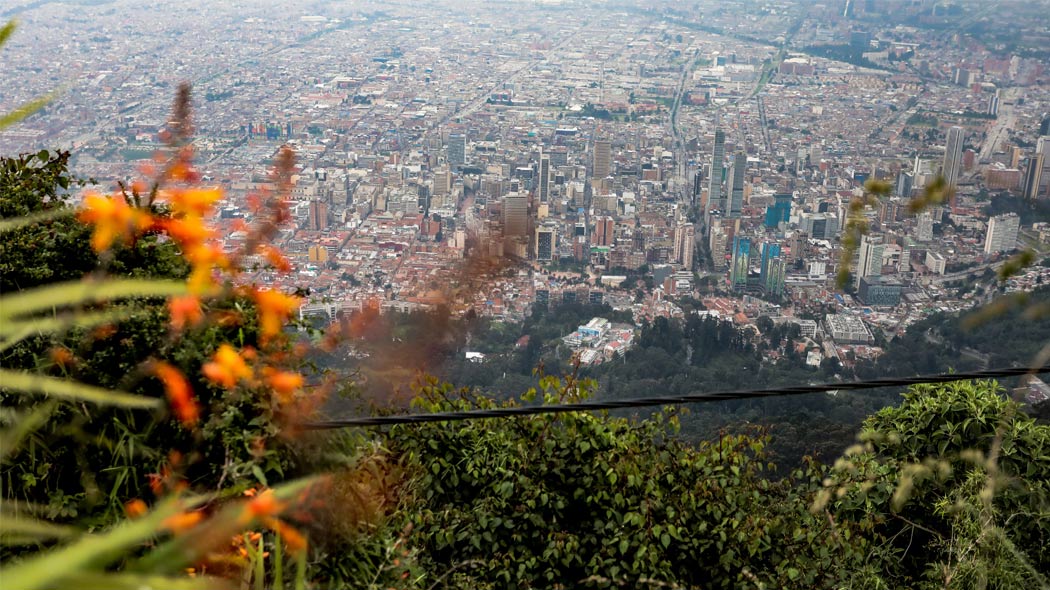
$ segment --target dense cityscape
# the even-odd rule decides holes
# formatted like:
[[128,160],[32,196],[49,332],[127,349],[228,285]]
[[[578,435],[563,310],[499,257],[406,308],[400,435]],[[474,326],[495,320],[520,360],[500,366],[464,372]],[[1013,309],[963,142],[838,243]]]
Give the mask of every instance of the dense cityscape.
[[371,590],[640,588],[1008,590],[1050,588],[1050,158],[1050,0],[184,0],[4,0],[0,5],[0,399],[0,585],[4,590],[107,589]]
[[[194,84],[197,157],[207,181],[226,189],[219,223],[232,250],[253,221],[244,197],[267,185],[272,158],[283,144],[295,147],[299,164],[293,195],[295,224],[275,240],[296,267],[288,276],[260,270],[245,280],[309,292],[302,314],[332,317],[368,306],[404,311],[448,305],[452,311],[518,322],[536,308],[571,302],[607,303],[641,321],[682,315],[680,298],[701,299],[708,314],[746,327],[763,314],[828,338],[812,365],[828,357],[878,356],[871,330],[895,334],[933,312],[965,309],[989,300],[995,291],[987,277],[1019,248],[1047,252],[1050,226],[1022,207],[1050,202],[1050,108],[1047,18],[1038,3],[1011,2],[943,7],[932,1],[869,2],[702,2],[695,5],[549,2],[304,4],[288,15],[269,3],[185,3],[159,14],[144,2],[15,4],[5,12],[22,20],[23,32],[7,47],[5,76],[16,83],[0,90],[0,112],[57,89],[55,102],[20,125],[0,133],[0,150],[19,153],[52,146],[74,150],[73,172],[97,179],[131,179],[159,147],[174,87],[184,79]],[[891,193],[866,212],[871,226],[853,256],[845,291],[836,285],[849,202],[862,196],[869,179],[890,183]],[[456,269],[471,255],[517,260],[517,268],[475,291],[456,290]],[[940,176],[951,186],[950,199],[914,216],[907,202]],[[1049,271],[1038,265],[1017,281],[1041,282]],[[995,36],[1000,27],[1016,31],[1007,39]]]

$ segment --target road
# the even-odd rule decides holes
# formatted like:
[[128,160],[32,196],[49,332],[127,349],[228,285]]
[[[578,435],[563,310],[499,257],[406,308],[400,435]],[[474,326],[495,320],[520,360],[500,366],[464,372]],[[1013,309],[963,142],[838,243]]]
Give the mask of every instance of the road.
[[995,151],[1008,136],[1008,131],[1013,128],[1016,123],[1016,114],[1012,105],[1020,93],[1017,88],[1005,88],[1001,95],[999,113],[994,125],[988,132],[980,150],[978,161],[986,161],[990,160]]

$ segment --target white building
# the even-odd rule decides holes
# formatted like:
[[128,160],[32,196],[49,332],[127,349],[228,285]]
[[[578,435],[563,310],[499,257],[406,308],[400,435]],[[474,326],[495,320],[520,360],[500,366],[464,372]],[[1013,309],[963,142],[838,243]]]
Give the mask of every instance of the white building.
[[1009,251],[1016,248],[1019,229],[1019,218],[1017,214],[1009,213],[992,217],[989,221],[987,234],[984,249],[984,254],[990,254]]

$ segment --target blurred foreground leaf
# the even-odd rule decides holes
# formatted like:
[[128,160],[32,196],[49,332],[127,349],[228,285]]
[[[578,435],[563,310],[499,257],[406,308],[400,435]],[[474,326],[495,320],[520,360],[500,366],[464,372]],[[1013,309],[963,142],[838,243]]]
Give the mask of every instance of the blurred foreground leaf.
[[62,398],[74,401],[83,401],[103,405],[113,405],[127,408],[146,409],[161,407],[162,400],[158,398],[150,398],[113,390],[91,386],[67,380],[24,372],[0,369],[0,384],[5,389],[10,389]]
[[189,290],[186,282],[137,279],[93,281],[71,281],[24,291],[11,295],[7,295],[0,299],[0,323],[6,322],[18,317],[38,312],[129,297],[164,297],[183,294]]

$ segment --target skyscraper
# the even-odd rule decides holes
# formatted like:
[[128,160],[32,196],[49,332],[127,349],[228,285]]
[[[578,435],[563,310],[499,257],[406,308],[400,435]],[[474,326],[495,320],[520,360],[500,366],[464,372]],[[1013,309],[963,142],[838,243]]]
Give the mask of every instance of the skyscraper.
[[743,201],[745,176],[747,163],[746,154],[742,151],[738,151],[735,155],[730,167],[726,191],[728,199],[727,217],[737,219],[741,217]]
[[1022,198],[1029,200],[1034,200],[1038,197],[1041,184],[1043,170],[1045,163],[1045,154],[1036,154],[1028,160],[1022,192]]
[[447,160],[450,166],[454,168],[463,166],[466,162],[466,136],[463,134],[450,134],[447,147]]
[[724,148],[725,136],[723,131],[716,129],[715,135],[709,183],[708,204],[708,209],[715,209],[724,210],[724,206],[722,202],[722,191],[724,156]]
[[764,224],[766,228],[774,229],[781,223],[787,223],[790,218],[792,199],[792,193],[774,193],[774,204],[767,208]]
[[735,291],[744,291],[747,286],[747,280],[750,263],[750,258],[751,242],[750,238],[735,236],[733,242],[732,260],[730,270],[730,286]]
[[326,229],[328,225],[328,205],[325,201],[319,200],[313,200],[309,202],[308,217],[308,224],[310,230],[319,231]]
[[526,237],[528,234],[528,199],[526,193],[513,192],[508,194],[504,197],[503,204],[504,237]]
[[546,203],[549,199],[549,191],[552,180],[551,173],[551,164],[549,155],[541,153],[539,164],[539,169],[537,193],[541,202]]
[[764,243],[762,249],[762,261],[760,271],[760,279],[761,287],[766,294],[779,296],[783,291],[786,269],[786,263],[782,256],[781,246],[776,243]]
[[692,270],[695,245],[695,229],[692,223],[679,224],[675,229],[674,238],[674,251],[675,259],[687,270]]
[[534,255],[537,260],[542,261],[550,261],[553,259],[556,247],[557,237],[557,230],[556,226],[544,224],[536,228],[535,235],[535,248]]
[[865,277],[877,276],[881,275],[883,252],[884,248],[882,236],[875,236],[868,234],[862,236],[859,251],[859,258],[856,272],[854,278],[854,287],[859,288],[861,279]]
[[984,250],[984,254],[991,254],[1010,251],[1016,248],[1019,228],[1019,217],[1015,212],[991,217],[989,221]]
[[609,176],[611,172],[611,143],[608,141],[597,140],[594,144],[593,160],[592,165],[592,178],[605,178]]
[[950,128],[947,136],[946,149],[942,169],[942,174],[947,185],[954,186],[957,184],[962,165],[963,132],[961,127],[954,126]]

